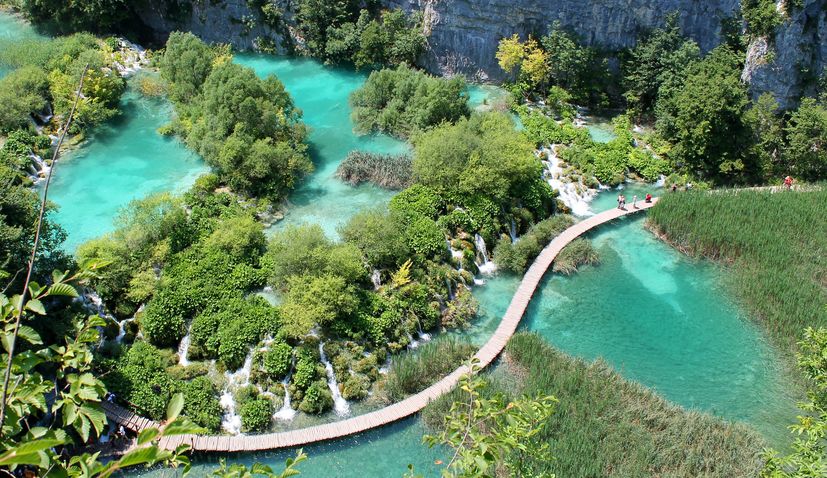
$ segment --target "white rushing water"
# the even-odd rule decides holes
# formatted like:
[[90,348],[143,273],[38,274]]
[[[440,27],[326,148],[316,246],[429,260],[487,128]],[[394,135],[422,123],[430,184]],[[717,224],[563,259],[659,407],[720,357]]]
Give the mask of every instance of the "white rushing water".
[[480,261],[477,265],[480,273],[485,274],[491,274],[496,271],[496,265],[490,260],[485,242],[483,238],[479,234],[475,234],[475,243],[477,250],[478,260]]
[[282,407],[272,416],[276,419],[288,421],[292,420],[298,412],[292,408],[291,398],[289,390],[289,385],[292,375],[295,363],[295,357],[293,357],[289,372],[281,382],[284,388],[284,398]]
[[324,342],[320,342],[319,347],[321,361],[325,368],[328,380],[327,379],[328,386],[332,394],[334,402],[334,410],[337,415],[344,416],[350,413],[349,403],[341,396],[332,365],[327,359],[324,349]]
[[188,359],[188,350],[190,345],[191,339],[191,333],[188,328],[187,334],[182,338],[178,348],[179,361],[179,365],[184,366],[189,366],[191,362]]
[[560,200],[569,208],[574,215],[581,216],[588,216],[593,214],[590,207],[590,203],[597,193],[597,191],[589,188],[579,182],[564,181],[563,172],[560,159],[557,155],[553,144],[550,148],[543,148],[539,152],[545,152],[548,159],[543,162],[547,169],[548,177],[548,183],[553,189],[558,191]]
[[236,403],[234,398],[232,392],[249,384],[250,375],[252,367],[252,352],[246,358],[242,367],[234,372],[225,371],[226,385],[220,398],[220,404],[225,413],[222,418],[222,429],[231,434],[237,435],[241,433],[241,418],[236,409]]
[[374,290],[378,290],[381,286],[381,271],[378,269],[374,269],[372,272],[371,276],[371,280],[373,284],[374,288]]

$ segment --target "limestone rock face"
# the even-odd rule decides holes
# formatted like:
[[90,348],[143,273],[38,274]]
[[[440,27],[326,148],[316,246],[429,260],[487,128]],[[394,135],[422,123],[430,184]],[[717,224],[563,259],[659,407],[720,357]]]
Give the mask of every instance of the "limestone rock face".
[[803,7],[792,11],[789,19],[777,29],[773,38],[760,38],[753,41],[749,47],[747,59],[742,79],[750,83],[752,95],[756,97],[765,92],[772,92],[783,109],[795,108],[798,98],[803,94],[813,93],[818,78],[822,75],[827,64],[827,0],[805,0]]
[[[224,43],[232,45],[236,50],[249,50],[256,49],[256,41],[262,37],[275,41],[278,51],[283,51],[282,35],[271,27],[267,26],[251,8],[246,0],[208,0],[202,1],[180,0],[145,0],[140,8],[136,9],[141,21],[151,30],[157,41],[163,42],[171,31],[189,31],[208,43]],[[289,2],[289,0],[279,0],[278,4]]]
[[446,74],[463,73],[477,80],[499,80],[502,75],[495,58],[498,41],[517,32],[524,40],[529,33],[538,36],[546,34],[549,25],[556,21],[576,32],[586,44],[606,48],[611,50],[633,46],[640,32],[663,25],[669,12],[678,12],[683,32],[698,42],[704,52],[714,48],[721,40],[721,20],[733,16],[739,7],[739,0],[386,0],[388,6],[423,11],[430,30],[429,44],[430,48],[423,61],[430,70]]

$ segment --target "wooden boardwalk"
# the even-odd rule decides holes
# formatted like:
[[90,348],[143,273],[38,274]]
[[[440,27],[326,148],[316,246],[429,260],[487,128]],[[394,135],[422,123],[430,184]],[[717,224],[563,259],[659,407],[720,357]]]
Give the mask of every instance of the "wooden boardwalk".
[[107,401],[102,401],[101,406],[106,415],[107,419],[121,425],[126,429],[135,433],[139,433],[148,428],[159,427],[160,424],[147,418],[140,416],[129,410]]
[[[339,438],[355,434],[395,422],[419,412],[432,401],[455,388],[461,377],[468,372],[468,367],[463,365],[450,374],[421,392],[396,403],[376,411],[339,421],[292,431],[253,435],[217,436],[186,435],[161,439],[160,446],[167,449],[173,449],[182,444],[188,444],[196,451],[225,452],[258,451],[301,446],[317,442]],[[492,363],[500,354],[516,330],[531,300],[545,273],[562,249],[572,241],[595,227],[620,217],[651,208],[657,200],[652,203],[638,202],[638,209],[628,206],[626,210],[614,209],[595,215],[573,225],[550,242],[535,260],[524,276],[502,320],[492,336],[475,355],[483,368]],[[111,416],[118,421],[121,414]]]

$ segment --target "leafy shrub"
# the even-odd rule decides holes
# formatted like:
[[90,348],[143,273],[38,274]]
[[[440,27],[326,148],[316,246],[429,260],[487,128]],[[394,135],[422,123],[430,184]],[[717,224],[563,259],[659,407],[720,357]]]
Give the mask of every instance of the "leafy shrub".
[[522,274],[542,250],[555,237],[574,224],[573,217],[566,215],[558,215],[533,225],[517,242],[512,243],[509,237],[500,240],[494,250],[494,261],[500,269]]
[[292,347],[286,343],[282,342],[271,345],[269,350],[265,353],[263,365],[264,369],[272,378],[277,379],[286,376],[290,369],[293,355]]
[[183,413],[191,419],[198,425],[206,428],[212,432],[216,432],[220,429],[222,410],[217,395],[217,390],[210,380],[206,377],[197,377],[184,385],[184,393],[185,403]]
[[437,78],[412,69],[403,64],[395,70],[388,69],[372,72],[365,84],[351,95],[350,102],[353,109],[352,115],[357,131],[362,133],[383,132],[406,139],[415,131],[423,131],[444,122],[453,122],[468,116],[470,112],[467,102],[466,83],[461,77],[446,79]]
[[261,432],[269,430],[272,420],[272,416],[274,412],[272,402],[263,398],[259,398],[247,401],[240,407],[240,413],[242,421],[242,430],[245,432]]
[[575,272],[580,265],[591,264],[595,264],[599,262],[599,256],[589,240],[584,238],[579,238],[566,245],[555,259],[552,269],[555,272],[566,274],[571,274]]
[[415,184],[396,195],[391,199],[389,207],[391,211],[397,213],[402,217],[409,219],[419,216],[434,219],[437,217],[441,208],[442,201],[439,195],[431,189],[425,186],[419,184]]
[[320,414],[327,410],[331,409],[333,405],[333,400],[332,395],[327,385],[324,381],[316,381],[311,384],[304,394],[302,401],[298,409],[306,413]]
[[353,216],[339,231],[343,240],[356,246],[370,265],[375,268],[391,268],[402,264],[410,256],[410,249],[405,238],[404,227],[397,215],[378,209],[361,211]]
[[306,349],[300,349],[297,353],[297,359],[295,372],[292,377],[292,382],[298,389],[303,390],[307,389],[316,377],[316,358],[313,353]]

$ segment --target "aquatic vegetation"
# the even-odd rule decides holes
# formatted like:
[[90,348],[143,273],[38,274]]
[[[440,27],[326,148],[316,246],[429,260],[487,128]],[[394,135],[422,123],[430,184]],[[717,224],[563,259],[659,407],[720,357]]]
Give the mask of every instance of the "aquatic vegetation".
[[411,157],[407,154],[393,155],[385,155],[360,151],[352,151],[338,167],[336,172],[336,176],[352,185],[357,185],[363,182],[371,182],[380,187],[394,190],[403,189],[411,185],[412,175]]
[[[702,476],[756,476],[762,465],[760,453],[764,443],[756,432],[740,424],[732,424],[706,414],[683,409],[666,401],[639,384],[626,380],[602,362],[590,363],[559,353],[536,334],[518,333],[508,342],[506,358],[500,368],[485,375],[487,384],[481,391],[483,398],[503,394],[512,400],[525,396],[554,395],[558,400],[554,414],[550,415],[534,441],[551,443],[552,460],[527,456],[528,464],[543,475],[554,472],[559,476],[647,476],[651,474],[691,477]],[[461,393],[456,391],[433,402],[424,413],[425,422],[438,429],[444,426],[444,418],[453,403],[462,399]]]
[[563,248],[556,258],[552,267],[553,272],[567,274],[571,274],[576,272],[578,267],[582,265],[599,263],[599,257],[598,252],[593,246],[589,240],[584,238],[578,238],[573,241]]
[[414,352],[398,356],[392,363],[385,382],[385,391],[389,400],[394,401],[399,401],[410,395],[423,390],[455,369],[464,361],[468,359],[476,350],[475,346],[454,337],[440,337],[419,347]]
[[509,237],[504,237],[499,240],[494,250],[494,261],[500,269],[517,273],[523,273],[530,265],[548,243],[566,229],[574,224],[574,217],[567,215],[557,215],[534,224],[516,243]]
[[677,247],[693,255],[708,257],[728,264],[732,272],[729,282],[732,288],[778,343],[788,350],[793,349],[805,327],[827,326],[827,310],[813,305],[827,303],[824,274],[827,269],[827,256],[823,253],[827,245],[827,223],[824,219],[824,205],[827,200],[827,190],[793,191],[774,194],[768,191],[752,190],[732,191],[692,192],[666,195],[649,215],[652,228]]

